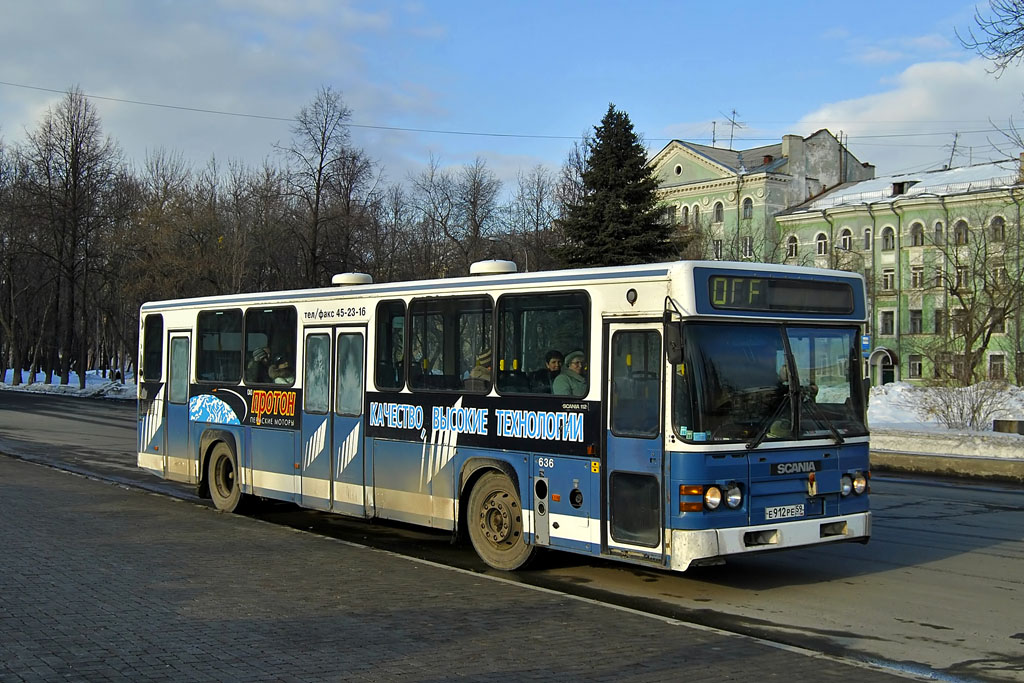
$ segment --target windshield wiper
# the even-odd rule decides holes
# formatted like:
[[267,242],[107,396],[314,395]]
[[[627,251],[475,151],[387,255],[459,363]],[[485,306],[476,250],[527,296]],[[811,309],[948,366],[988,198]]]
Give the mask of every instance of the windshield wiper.
[[833,423],[812,400],[806,397],[802,398],[802,405],[807,405],[816,420],[822,422],[827,426],[833,437],[837,445],[843,444],[845,440],[835,427]]
[[791,394],[787,392],[782,398],[772,414],[762,424],[756,435],[746,445],[747,450],[752,450],[761,444],[766,437],[776,419],[781,415],[783,410],[791,401]]

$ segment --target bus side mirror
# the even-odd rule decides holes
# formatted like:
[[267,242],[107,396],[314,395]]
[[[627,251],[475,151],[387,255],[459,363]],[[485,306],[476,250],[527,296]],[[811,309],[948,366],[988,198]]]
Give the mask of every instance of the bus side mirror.
[[666,313],[666,319],[664,323],[664,332],[663,332],[667,362],[672,365],[677,365],[683,363],[683,344],[681,328],[681,323],[671,321]]

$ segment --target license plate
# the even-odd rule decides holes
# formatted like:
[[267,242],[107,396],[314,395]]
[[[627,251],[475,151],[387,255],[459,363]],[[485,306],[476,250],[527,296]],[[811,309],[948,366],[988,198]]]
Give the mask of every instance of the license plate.
[[804,504],[795,504],[791,505],[769,507],[765,509],[765,520],[773,520],[800,517],[804,516]]

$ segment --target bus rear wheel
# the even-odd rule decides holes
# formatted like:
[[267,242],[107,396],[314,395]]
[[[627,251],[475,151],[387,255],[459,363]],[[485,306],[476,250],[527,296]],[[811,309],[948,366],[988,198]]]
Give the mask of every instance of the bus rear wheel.
[[236,454],[227,444],[220,442],[215,445],[210,455],[208,463],[207,479],[210,495],[217,509],[226,512],[240,512],[244,502],[239,479],[239,471]]
[[467,521],[470,539],[477,553],[486,564],[496,569],[510,571],[525,567],[535,555],[536,548],[526,543],[523,531],[523,513],[519,496],[508,476],[498,472],[487,472],[475,483],[468,501]]

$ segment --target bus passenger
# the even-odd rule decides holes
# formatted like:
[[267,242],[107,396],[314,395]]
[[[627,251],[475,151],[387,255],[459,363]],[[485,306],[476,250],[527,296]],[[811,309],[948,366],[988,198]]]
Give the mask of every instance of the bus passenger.
[[584,374],[585,356],[582,351],[574,351],[565,356],[565,364],[561,372],[554,380],[552,384],[552,393],[558,395],[581,397],[587,394],[587,380]]
[[545,366],[530,374],[531,390],[542,393],[552,393],[552,386],[554,381],[559,375],[562,369],[564,358],[563,354],[557,350],[549,350],[545,355]]
[[269,369],[271,353],[269,347],[261,347],[252,352],[252,356],[246,367],[246,381],[250,383],[266,383],[273,380],[269,375]]
[[492,354],[490,350],[486,350],[477,356],[475,366],[470,370],[468,378],[464,382],[464,388],[471,391],[489,391],[491,383],[492,359]]
[[294,369],[287,357],[283,354],[278,354],[267,367],[267,373],[271,381],[277,384],[285,384],[290,385],[294,383],[295,377]]

